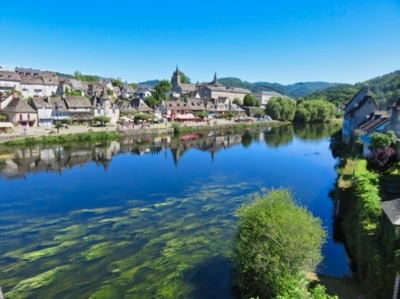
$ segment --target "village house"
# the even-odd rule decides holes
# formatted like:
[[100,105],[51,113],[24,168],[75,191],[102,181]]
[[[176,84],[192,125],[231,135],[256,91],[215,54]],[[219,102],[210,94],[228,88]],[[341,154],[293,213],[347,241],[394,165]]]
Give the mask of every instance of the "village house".
[[212,82],[199,84],[197,86],[199,93],[201,98],[207,100],[222,98],[227,98],[232,101],[235,99],[238,99],[240,103],[243,103],[243,99],[247,94],[251,94],[251,91],[247,89],[231,87],[226,87],[219,82],[215,73],[214,78]]
[[363,156],[368,157],[371,152],[369,148],[371,144],[371,135],[377,132],[386,132],[390,121],[390,113],[387,111],[376,111],[370,115],[368,120],[360,125],[355,131],[360,138],[363,143]]
[[342,138],[343,142],[348,143],[358,127],[363,123],[371,119],[371,115],[379,109],[375,101],[372,97],[369,92],[369,87],[366,83],[361,89],[346,105],[344,111],[342,133]]
[[92,106],[90,102],[86,97],[78,96],[64,96],[64,99],[67,111],[70,113],[71,120],[74,122],[81,123],[86,123],[90,124],[93,118]]
[[5,93],[11,93],[14,91],[20,91],[21,87],[20,82],[21,82],[21,78],[19,74],[15,72],[7,71],[0,71],[0,92]]
[[391,111],[390,122],[389,121],[388,129],[394,131],[398,138],[400,138],[400,99],[399,99],[390,107]]
[[134,93],[135,97],[143,100],[147,97],[151,96],[152,94],[152,88],[148,87],[140,86],[139,87]]
[[266,106],[271,98],[276,97],[287,97],[275,91],[261,91],[257,93],[256,92],[254,96],[257,101],[259,101],[262,106]]
[[59,97],[33,97],[32,102],[32,107],[37,110],[38,125],[42,127],[50,127],[57,121],[61,121],[65,119],[70,119],[70,113],[67,108],[63,99]]
[[121,97],[127,99],[134,97],[135,93],[135,91],[133,87],[129,84],[125,83],[120,88]]
[[94,96],[93,99],[94,117],[101,116],[105,116],[110,118],[110,123],[115,125],[118,121],[120,117],[120,110],[118,106],[112,102],[109,95],[107,95],[107,92],[103,90],[102,95],[100,96]]
[[37,112],[24,100],[18,97],[17,98],[15,94],[7,98],[3,103],[5,107],[1,109],[1,113],[7,116],[8,120],[15,126],[20,127],[26,127],[24,128],[30,127],[37,126]]

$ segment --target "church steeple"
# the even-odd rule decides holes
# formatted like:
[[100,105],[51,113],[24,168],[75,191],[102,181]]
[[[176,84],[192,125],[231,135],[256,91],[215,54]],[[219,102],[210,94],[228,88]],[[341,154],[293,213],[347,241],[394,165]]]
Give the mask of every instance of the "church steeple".
[[212,83],[217,83],[218,79],[217,78],[217,74],[215,71],[214,76],[214,78]]
[[177,64],[175,72],[173,74],[171,81],[172,87],[172,91],[179,93],[181,93],[181,77],[179,69]]

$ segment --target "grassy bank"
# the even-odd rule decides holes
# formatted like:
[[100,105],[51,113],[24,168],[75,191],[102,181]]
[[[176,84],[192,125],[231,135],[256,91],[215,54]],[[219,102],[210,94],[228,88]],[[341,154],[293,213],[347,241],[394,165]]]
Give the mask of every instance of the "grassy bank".
[[78,142],[82,142],[105,141],[112,140],[121,138],[123,135],[120,133],[115,131],[111,132],[107,131],[102,131],[100,132],[93,132],[70,134],[50,135],[35,137],[28,137],[20,139],[10,140],[3,143],[6,146],[28,146],[40,144],[60,144]]
[[393,290],[393,286],[394,280],[399,263],[399,249],[400,241],[395,233],[394,228],[386,218],[381,207],[381,198],[380,183],[383,177],[367,169],[367,163],[365,159],[358,159],[356,164],[353,160],[348,159],[338,182],[339,187],[335,193],[336,200],[340,200],[340,227],[344,236],[346,247],[350,256],[354,270],[369,298],[391,298]]

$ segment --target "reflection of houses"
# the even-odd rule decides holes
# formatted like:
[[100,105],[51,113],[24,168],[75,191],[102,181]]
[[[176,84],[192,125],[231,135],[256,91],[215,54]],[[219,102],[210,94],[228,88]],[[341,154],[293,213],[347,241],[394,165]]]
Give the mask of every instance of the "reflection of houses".
[[86,97],[78,96],[79,97],[71,96],[65,96],[64,98],[66,106],[66,108],[70,114],[72,121],[80,123],[85,123],[85,122],[89,123],[93,120],[92,106],[90,102]]
[[107,147],[95,147],[91,145],[69,148],[68,149],[61,146],[50,147],[45,147],[43,148],[39,146],[23,149],[15,149],[12,154],[12,158],[5,159],[0,168],[0,175],[5,178],[14,178],[23,177],[28,173],[37,173],[45,171],[55,171],[61,173],[66,169],[69,169],[77,165],[83,165],[95,161],[96,163],[104,165],[105,170],[106,169],[112,158],[115,155],[120,151],[120,143],[116,141],[112,141]]
[[175,164],[179,164],[178,163],[180,159],[187,150],[192,149],[197,149],[201,151],[208,152],[211,154],[211,159],[214,160],[216,153],[220,150],[225,149],[236,144],[240,144],[242,139],[241,134],[236,135],[232,135],[218,136],[219,135],[212,136],[202,137],[184,138],[178,142],[174,142],[170,144],[170,148]]
[[370,119],[370,116],[379,109],[375,101],[370,94],[368,85],[364,85],[360,91],[347,103],[345,108],[344,115],[343,125],[342,130],[342,137],[344,142],[348,143],[355,131],[361,124]]

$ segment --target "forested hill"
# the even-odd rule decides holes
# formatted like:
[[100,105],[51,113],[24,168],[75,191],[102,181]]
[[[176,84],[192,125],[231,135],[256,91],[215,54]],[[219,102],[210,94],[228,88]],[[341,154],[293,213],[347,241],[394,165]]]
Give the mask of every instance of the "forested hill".
[[334,85],[334,83],[322,82],[301,82],[289,85],[285,85],[277,83],[262,82],[258,82],[252,83],[245,81],[240,80],[242,79],[231,77],[224,78],[220,78],[218,81],[225,86],[245,88],[250,90],[255,93],[262,91],[275,91],[288,96],[295,98],[302,97],[311,93],[315,91],[323,89],[328,87]]
[[325,89],[314,92],[304,97],[306,100],[313,99],[325,99],[337,105],[339,105],[351,99],[360,89],[365,83],[368,83],[373,96],[380,108],[384,109],[400,98],[400,70],[394,72],[352,85],[348,84],[341,84],[329,87]]

